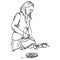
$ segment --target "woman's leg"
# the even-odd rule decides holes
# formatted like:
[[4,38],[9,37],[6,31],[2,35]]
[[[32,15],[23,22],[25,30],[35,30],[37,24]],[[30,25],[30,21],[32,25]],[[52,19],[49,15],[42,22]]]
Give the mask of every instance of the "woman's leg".
[[27,39],[23,39],[22,42],[23,40],[22,44],[25,48],[25,49],[29,48],[29,49],[33,48],[36,43],[36,41],[31,37]]
[[[22,41],[22,38],[21,40],[22,36],[23,35],[19,35],[18,33],[13,32],[12,37],[11,45],[12,47],[12,51],[14,51],[18,49],[20,49],[18,48],[22,49],[22,44],[21,45]],[[21,47],[21,48],[20,48],[20,47]]]
[[18,39],[17,41],[13,40],[11,42],[12,51],[14,51],[18,49],[17,43],[18,45]]

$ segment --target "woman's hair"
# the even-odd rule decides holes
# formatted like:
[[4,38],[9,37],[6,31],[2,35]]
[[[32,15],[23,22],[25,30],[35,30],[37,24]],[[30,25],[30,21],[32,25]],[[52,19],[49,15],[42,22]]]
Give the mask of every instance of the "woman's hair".
[[34,4],[30,1],[26,1],[21,7],[20,10],[21,13],[25,14],[26,7],[27,8],[33,6],[34,8]]

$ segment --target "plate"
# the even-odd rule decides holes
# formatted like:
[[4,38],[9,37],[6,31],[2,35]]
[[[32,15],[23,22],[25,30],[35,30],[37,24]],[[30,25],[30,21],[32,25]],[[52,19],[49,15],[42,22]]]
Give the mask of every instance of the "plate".
[[28,58],[34,58],[38,56],[38,53],[30,52],[31,53],[27,53],[26,56]]

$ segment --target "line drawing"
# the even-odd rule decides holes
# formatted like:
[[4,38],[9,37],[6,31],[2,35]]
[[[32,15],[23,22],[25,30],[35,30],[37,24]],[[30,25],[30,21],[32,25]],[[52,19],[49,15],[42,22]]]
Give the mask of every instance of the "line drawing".
[[[13,31],[12,36],[11,47],[12,45],[12,51],[14,51],[18,49],[22,50],[30,48],[30,49],[34,48],[36,51],[38,48],[47,48],[48,45],[48,47],[50,46],[46,43],[37,44],[35,40],[32,36],[32,32],[30,23],[31,23],[32,18],[31,15],[34,9],[34,5],[31,1],[27,1],[24,3],[23,4],[20,8],[20,12],[17,12],[14,17],[12,22],[11,27]],[[33,57],[34,53],[31,53],[29,54],[28,55],[32,55]],[[30,58],[32,57],[30,56],[29,56]],[[45,44],[45,47],[44,46]],[[41,46],[42,47],[40,47],[40,46]],[[38,54],[37,55],[38,57]],[[27,56],[27,55],[26,55],[26,56]]]

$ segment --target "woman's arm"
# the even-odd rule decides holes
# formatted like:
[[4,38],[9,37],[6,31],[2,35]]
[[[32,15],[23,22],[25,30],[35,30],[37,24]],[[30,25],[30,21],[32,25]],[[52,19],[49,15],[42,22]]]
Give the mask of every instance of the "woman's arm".
[[13,31],[19,34],[23,35],[23,31],[18,28],[19,27],[20,19],[20,14],[16,14],[14,17],[11,27],[12,27]]
[[28,37],[32,37],[32,31],[30,25],[30,19],[26,21],[27,25],[28,26],[26,26],[24,31],[27,33]]
[[30,37],[32,37],[32,31],[30,26],[28,29]]

